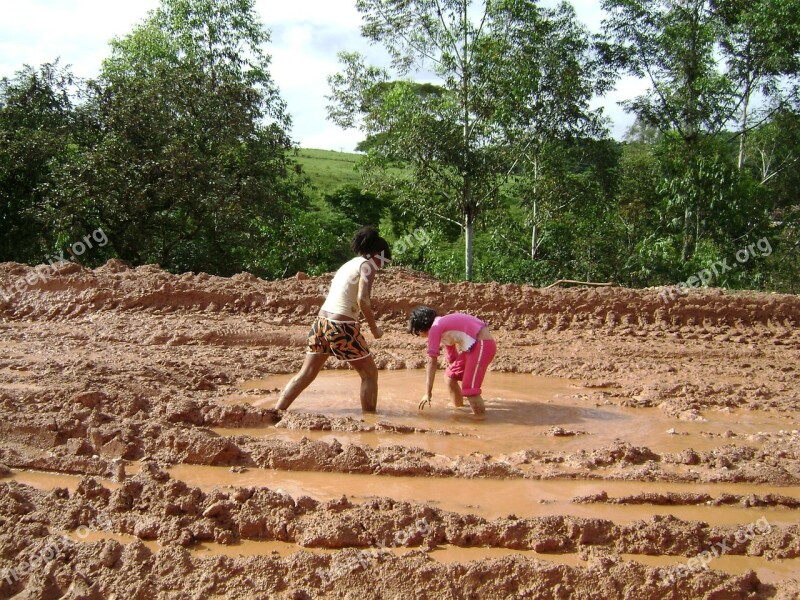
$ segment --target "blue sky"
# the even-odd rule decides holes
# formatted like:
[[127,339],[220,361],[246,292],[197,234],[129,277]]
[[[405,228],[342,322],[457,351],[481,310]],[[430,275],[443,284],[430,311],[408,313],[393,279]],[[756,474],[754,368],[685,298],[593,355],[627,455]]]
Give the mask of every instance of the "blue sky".
[[[265,49],[272,57],[272,74],[293,118],[292,137],[301,147],[351,151],[364,135],[354,130],[345,131],[326,120],[325,96],[328,92],[327,77],[339,70],[335,54],[341,50],[357,50],[367,55],[372,63],[379,64],[384,56],[380,49],[370,46],[359,34],[360,17],[355,8],[355,0],[302,0],[292,3],[281,0],[256,0],[256,8],[264,25],[272,31],[272,43]],[[26,63],[35,67],[60,57],[62,65],[69,64],[77,77],[92,77],[98,74],[102,60],[109,55],[108,42],[116,36],[124,36],[153,9],[158,6],[158,0],[137,0],[125,3],[102,0],[5,0],[0,25],[0,76],[10,77]],[[625,78],[619,84],[616,91],[600,102],[611,119],[612,134],[619,139],[633,120],[616,105],[617,100],[631,98],[643,91],[643,83]],[[598,0],[574,0],[573,4],[580,20],[593,30],[598,30],[602,16]]]

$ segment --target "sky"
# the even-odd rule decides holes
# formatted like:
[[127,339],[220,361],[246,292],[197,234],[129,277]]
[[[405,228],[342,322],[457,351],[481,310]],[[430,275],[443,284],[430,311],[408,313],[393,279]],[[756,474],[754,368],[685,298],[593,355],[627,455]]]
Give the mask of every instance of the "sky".
[[[385,54],[380,47],[372,46],[360,35],[360,16],[355,7],[355,0],[256,0],[256,9],[264,26],[271,31],[272,41],[264,50],[272,57],[271,74],[292,117],[291,137],[301,147],[352,152],[364,135],[356,130],[343,130],[326,119],[327,77],[340,70],[336,55],[341,50],[362,52],[371,64],[386,64]],[[98,75],[103,59],[110,55],[109,42],[115,37],[124,37],[159,4],[158,0],[133,0],[125,3],[106,0],[0,0],[3,15],[0,21],[0,77],[11,77],[26,64],[35,68],[59,57],[61,66],[70,65],[74,76],[88,78]],[[620,81],[616,90],[594,104],[604,107],[614,137],[620,140],[634,119],[617,105],[618,100],[631,98],[645,90],[642,82],[627,78]],[[598,30],[603,17],[599,0],[573,0],[578,18],[593,31]]]

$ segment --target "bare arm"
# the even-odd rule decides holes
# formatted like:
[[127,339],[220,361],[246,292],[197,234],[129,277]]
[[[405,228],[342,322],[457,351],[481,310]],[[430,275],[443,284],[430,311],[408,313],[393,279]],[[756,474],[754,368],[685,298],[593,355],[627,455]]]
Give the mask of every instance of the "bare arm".
[[428,355],[426,363],[426,393],[419,402],[418,409],[423,410],[426,405],[431,406],[432,391],[435,375],[438,365],[438,357]]
[[383,331],[376,323],[373,312],[370,299],[372,283],[375,275],[375,269],[371,267],[372,263],[368,262],[363,265],[371,265],[367,269],[362,267],[357,296],[359,307],[368,325],[373,336],[377,339],[383,336]]
[[429,397],[432,395],[432,391],[436,372],[438,367],[438,357],[432,356],[428,356],[426,363],[426,393]]

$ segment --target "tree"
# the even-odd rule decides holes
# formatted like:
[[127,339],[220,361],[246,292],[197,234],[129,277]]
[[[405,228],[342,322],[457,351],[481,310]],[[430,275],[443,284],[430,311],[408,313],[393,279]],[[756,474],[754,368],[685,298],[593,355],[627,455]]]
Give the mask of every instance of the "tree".
[[332,209],[348,219],[358,227],[367,225],[376,226],[380,223],[382,212],[387,208],[386,202],[381,200],[377,195],[362,191],[359,187],[351,185],[343,185],[330,193],[324,195],[324,200]]
[[44,259],[47,251],[53,251],[53,232],[58,229],[59,223],[53,221],[49,208],[55,173],[60,165],[71,160],[79,137],[72,94],[77,83],[69,68],[60,67],[57,60],[43,65],[37,70],[27,65],[11,79],[3,78],[0,82],[0,261],[40,262]]
[[756,184],[768,194],[765,208],[768,212],[771,227],[763,234],[769,237],[781,256],[774,262],[769,284],[770,289],[782,289],[796,294],[798,290],[800,268],[800,168],[800,106],[794,107],[787,105],[773,114],[769,121],[752,130],[748,138],[749,155],[745,164],[745,171],[750,173]]
[[172,270],[205,270],[228,275],[243,269],[265,272],[259,254],[267,251],[284,229],[287,213],[300,199],[299,185],[294,185],[287,151],[291,146],[287,131],[290,121],[269,72],[270,59],[261,48],[270,40],[255,14],[253,0],[166,0],[127,36],[112,42],[112,55],[104,63],[100,77],[93,85],[89,106],[96,129],[96,138],[72,170],[64,174],[64,187],[92,199],[84,205],[83,216],[97,215],[122,258],[138,263],[155,261]]
[[717,210],[721,203],[728,203],[727,210],[756,205],[755,198],[741,199],[741,192],[761,193],[745,181],[736,181],[729,167],[729,149],[719,144],[718,136],[732,124],[738,123],[739,136],[738,169],[744,166],[746,133],[751,127],[749,109],[754,93],[765,93],[776,107],[783,103],[779,82],[782,76],[796,77],[800,11],[797,0],[768,0],[752,2],[700,0],[603,0],[602,6],[610,15],[604,25],[608,55],[629,73],[648,79],[651,88],[647,93],[623,104],[646,125],[657,127],[664,136],[662,143],[670,145],[663,171],[668,179],[662,189],[669,211],[679,211],[681,224],[681,261],[688,263],[702,238],[720,226],[719,219],[725,210]]
[[716,53],[720,25],[718,17],[709,8],[707,0],[633,0],[603,0],[602,6],[610,15],[604,26],[610,53],[630,73],[649,80],[651,88],[647,93],[623,104],[646,124],[655,126],[664,134],[674,133],[681,142],[680,163],[669,188],[671,204],[682,211],[683,236],[681,256],[684,262],[690,259],[701,227],[703,175],[698,167],[705,137],[718,133],[733,116],[736,106],[736,91],[731,81],[718,71]]
[[608,62],[597,51],[596,46],[585,27],[578,22],[574,8],[565,1],[551,8],[541,8],[534,2],[513,0],[493,4],[491,14],[492,31],[503,32],[486,40],[486,50],[479,68],[485,75],[484,112],[491,112],[514,159],[515,173],[522,181],[523,201],[529,212],[528,223],[531,232],[530,257],[536,259],[541,240],[541,228],[552,208],[547,206],[544,196],[540,192],[544,149],[560,147],[558,142],[571,139],[589,139],[603,137],[606,133],[602,110],[590,108],[590,100],[608,91],[617,77]]
[[[509,52],[522,37],[544,36],[551,46],[558,46],[557,39],[566,35],[557,16],[568,12],[563,6],[555,12],[542,9],[530,10],[532,3],[514,0],[481,3],[476,10],[468,0],[448,0],[441,2],[394,0],[359,0],[356,4],[363,17],[362,35],[388,49],[392,67],[400,78],[430,67],[438,82],[425,88],[407,79],[392,80],[387,71],[367,66],[357,53],[340,53],[343,72],[330,78],[329,117],[342,127],[360,126],[374,142],[364,163],[368,182],[396,192],[399,201],[414,206],[423,219],[432,218],[460,224],[464,234],[466,279],[472,279],[474,228],[479,212],[497,203],[500,191],[514,167],[521,137],[512,137],[511,114],[517,110],[529,116],[538,109],[532,102],[546,99],[558,105],[549,114],[568,114],[567,103],[555,86],[538,96],[531,91],[545,80],[511,79],[508,73],[543,57],[529,54],[520,63],[520,54]],[[558,80],[558,60],[540,67]],[[577,69],[568,81],[577,87],[586,73]],[[516,39],[507,30],[508,24],[519,25]],[[567,44],[562,46],[565,55],[574,49]],[[400,163],[405,169],[389,170]]]
[[760,93],[768,100],[764,107],[766,115],[756,119],[756,123],[765,121],[772,112],[771,108],[779,108],[783,106],[791,88],[790,81],[796,80],[800,64],[800,2],[796,0],[728,0],[712,2],[712,8],[718,16],[722,25],[720,48],[722,56],[726,63],[728,75],[739,89],[739,105],[738,134],[740,138],[738,160],[738,169],[744,169],[747,133],[753,126],[750,108],[755,94]]
[[617,280],[622,267],[620,255],[624,247],[624,235],[614,199],[616,169],[618,165],[619,145],[611,140],[574,139],[550,141],[538,150],[535,186],[530,185],[530,178],[521,178],[509,189],[509,193],[517,197],[522,207],[531,206],[531,196],[536,195],[535,200],[541,207],[539,218],[548,225],[537,240],[537,254],[535,263],[547,263],[536,271],[537,277],[578,278],[585,280]]

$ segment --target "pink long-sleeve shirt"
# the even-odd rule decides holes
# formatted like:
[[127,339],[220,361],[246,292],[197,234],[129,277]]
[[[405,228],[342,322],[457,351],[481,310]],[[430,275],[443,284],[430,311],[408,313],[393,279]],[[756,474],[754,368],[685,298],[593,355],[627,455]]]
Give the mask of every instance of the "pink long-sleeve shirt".
[[454,360],[457,353],[468,351],[475,342],[481,329],[486,327],[486,323],[471,315],[464,313],[455,313],[435,318],[428,334],[428,356],[440,356],[440,346],[444,343],[447,353],[447,357],[450,362]]

